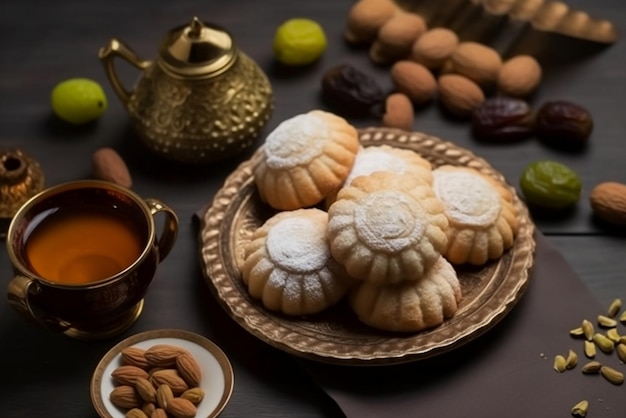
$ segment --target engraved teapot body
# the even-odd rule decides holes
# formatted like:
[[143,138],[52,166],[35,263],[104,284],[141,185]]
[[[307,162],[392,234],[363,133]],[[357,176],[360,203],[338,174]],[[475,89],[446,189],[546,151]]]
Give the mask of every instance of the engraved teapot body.
[[[176,28],[168,33],[161,45],[158,57],[152,61],[142,60],[132,50],[119,40],[113,38],[108,45],[100,50],[99,55],[113,89],[125,107],[140,139],[151,150],[167,158],[185,163],[202,163],[226,159],[251,147],[273,112],[271,85],[265,74],[251,58],[236,48],[230,35],[218,26],[204,23],[195,17],[190,25]],[[121,58],[143,71],[133,90],[126,89],[118,76],[115,66],[115,57]]]

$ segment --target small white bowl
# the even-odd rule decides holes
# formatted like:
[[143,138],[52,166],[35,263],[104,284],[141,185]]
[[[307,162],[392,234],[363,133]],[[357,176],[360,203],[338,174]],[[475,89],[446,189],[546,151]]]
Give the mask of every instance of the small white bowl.
[[114,388],[114,383],[110,375],[121,363],[121,350],[127,347],[133,346],[145,349],[157,344],[169,344],[186,349],[194,356],[201,368],[202,374],[201,386],[205,393],[204,399],[199,403],[196,416],[200,418],[213,418],[218,416],[226,406],[232,394],[234,383],[234,375],[232,366],[223,351],[211,341],[197,334],[187,331],[175,329],[162,329],[143,332],[129,337],[120,342],[107,352],[96,367],[91,383],[91,398],[95,409],[101,418],[124,418],[126,412],[111,403],[109,396]]

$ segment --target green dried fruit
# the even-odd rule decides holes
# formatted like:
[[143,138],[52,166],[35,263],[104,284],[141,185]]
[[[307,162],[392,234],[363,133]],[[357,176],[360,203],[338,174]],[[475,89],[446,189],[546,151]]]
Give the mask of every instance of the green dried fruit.
[[302,18],[294,18],[286,21],[277,28],[273,42],[273,49],[276,59],[284,64],[292,66],[304,65],[309,64],[317,60],[325,51],[327,44],[326,36],[321,26],[316,22],[310,19]]
[[81,125],[97,119],[107,110],[107,98],[100,84],[93,80],[85,78],[73,78],[61,82],[54,87],[51,93],[51,103],[53,111],[60,119],[75,125]]
[[520,181],[520,186],[523,194],[528,204],[542,208],[559,210],[573,205],[579,200],[582,188],[582,184],[580,178],[575,172],[563,164],[553,161],[536,161],[527,166],[523,172]]

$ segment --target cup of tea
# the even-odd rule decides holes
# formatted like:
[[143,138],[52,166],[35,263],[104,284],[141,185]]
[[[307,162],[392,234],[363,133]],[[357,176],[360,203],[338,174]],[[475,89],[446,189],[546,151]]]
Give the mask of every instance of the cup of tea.
[[168,254],[175,243],[178,231],[178,218],[173,210],[158,199],[141,197],[128,189],[109,182],[97,180],[78,180],[51,187],[33,196],[18,209],[9,226],[6,243],[14,275],[8,285],[7,294],[10,305],[25,318],[44,328],[82,339],[99,339],[112,337],[128,329],[141,315],[144,297],[160,263]]

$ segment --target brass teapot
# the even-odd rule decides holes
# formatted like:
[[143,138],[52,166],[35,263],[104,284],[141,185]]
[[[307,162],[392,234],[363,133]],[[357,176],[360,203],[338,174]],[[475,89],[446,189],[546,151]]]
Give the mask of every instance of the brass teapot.
[[[100,49],[99,56],[112,87],[129,114],[138,136],[149,149],[167,158],[184,163],[203,163],[222,160],[250,148],[271,116],[273,109],[272,89],[267,77],[254,61],[235,46],[232,36],[225,30],[216,25],[204,23],[195,16],[189,25],[180,26],[169,31],[160,45],[158,57],[153,61],[140,59],[133,51],[118,39],[113,38],[108,45]],[[127,89],[120,80],[115,65],[115,57],[122,58],[138,69],[143,71],[133,90]]]

